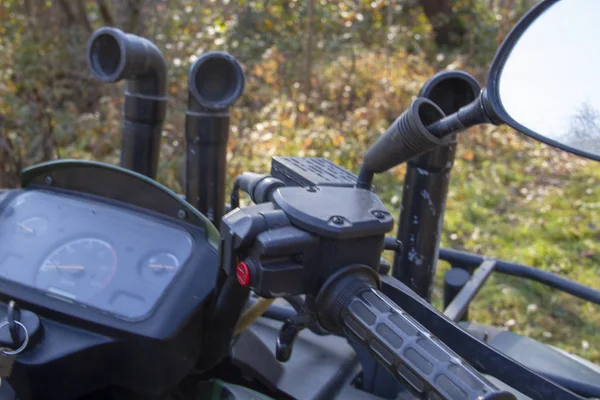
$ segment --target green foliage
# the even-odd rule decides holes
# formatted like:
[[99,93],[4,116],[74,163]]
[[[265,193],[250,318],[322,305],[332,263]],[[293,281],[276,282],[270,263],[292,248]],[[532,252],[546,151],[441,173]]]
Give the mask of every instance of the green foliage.
[[[430,25],[417,0],[315,0],[311,50],[307,48],[307,1],[206,0],[202,2],[179,0],[144,0],[141,21],[135,22],[135,13],[122,7],[129,2],[107,1],[117,26],[148,36],[162,49],[169,66],[169,110],[163,131],[159,181],[180,192],[180,166],[185,153],[184,120],[187,98],[187,73],[195,58],[207,50],[228,50],[243,63],[247,78],[245,93],[232,110],[228,186],[241,171],[268,171],[272,155],[325,156],[356,173],[365,150],[410,103],[426,80],[438,70],[460,68],[470,72],[483,82],[496,48],[517,19],[530,7],[534,0],[453,0],[454,13],[466,29],[465,42],[458,48],[440,50],[436,45]],[[592,164],[525,139],[507,129],[481,128],[460,135],[459,158],[453,171],[442,245],[508,259],[548,270],[600,289],[600,170]],[[101,85],[90,78],[84,57],[88,31],[78,14],[72,22],[57,1],[2,0],[0,8],[0,187],[18,185],[18,170],[30,164],[56,157],[93,159],[111,163],[118,163],[123,85]],[[600,362],[600,314],[597,307],[538,285],[498,275],[483,289],[470,314],[478,321],[496,323]],[[398,212],[404,166],[377,177],[378,191],[395,216]],[[90,26],[97,28],[105,22],[95,1],[84,1]],[[311,91],[302,91],[307,51],[312,55]],[[439,266],[439,281],[447,266]],[[441,297],[440,286],[436,291],[436,305]]]

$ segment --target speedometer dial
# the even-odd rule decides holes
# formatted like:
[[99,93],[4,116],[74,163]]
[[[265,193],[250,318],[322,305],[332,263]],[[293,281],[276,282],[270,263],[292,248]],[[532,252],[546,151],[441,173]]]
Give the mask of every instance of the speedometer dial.
[[147,281],[153,283],[168,284],[179,269],[180,263],[179,259],[173,254],[168,252],[160,252],[152,255],[142,263],[140,272],[142,277]]
[[116,253],[111,245],[104,241],[94,238],[82,238],[67,243],[54,250],[43,262],[37,274],[36,286],[48,292],[76,300],[85,301],[102,291],[112,279],[116,270],[117,262]]
[[34,216],[36,217],[31,217],[16,223],[16,233],[22,236],[29,237],[40,236],[48,230],[49,225],[49,221],[44,217]]

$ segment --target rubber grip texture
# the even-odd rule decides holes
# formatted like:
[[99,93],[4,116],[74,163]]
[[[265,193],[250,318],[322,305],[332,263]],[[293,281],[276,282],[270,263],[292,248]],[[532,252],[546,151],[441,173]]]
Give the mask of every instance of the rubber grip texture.
[[379,291],[371,288],[360,292],[353,297],[341,313],[342,324],[346,333],[368,347],[373,356],[399,380],[407,382],[420,397],[435,400],[445,399],[464,400],[517,399],[513,394],[499,390],[486,380],[471,366],[463,362],[457,354],[431,334],[422,326]]
[[445,138],[441,139],[434,136],[427,130],[426,126],[444,117],[443,111],[430,100],[423,98],[417,98],[403,114],[397,118],[367,151],[364,158],[362,168],[373,173],[380,173],[437,147],[449,144],[452,138]]

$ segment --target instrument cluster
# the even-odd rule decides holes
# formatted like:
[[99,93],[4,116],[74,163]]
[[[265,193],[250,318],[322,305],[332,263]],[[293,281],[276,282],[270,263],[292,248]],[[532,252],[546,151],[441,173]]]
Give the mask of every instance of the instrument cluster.
[[93,199],[60,192],[37,190],[21,191],[0,208],[0,279],[42,291],[49,296],[82,306],[91,307],[127,320],[139,320],[148,315],[191,256],[194,245],[192,237],[186,230],[159,217]]

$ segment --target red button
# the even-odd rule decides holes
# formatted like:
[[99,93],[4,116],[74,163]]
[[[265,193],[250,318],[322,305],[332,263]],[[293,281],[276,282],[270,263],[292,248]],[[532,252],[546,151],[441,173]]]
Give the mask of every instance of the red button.
[[240,285],[245,286],[249,285],[251,277],[250,270],[249,266],[246,263],[242,262],[237,263],[236,274],[237,279],[240,284]]

